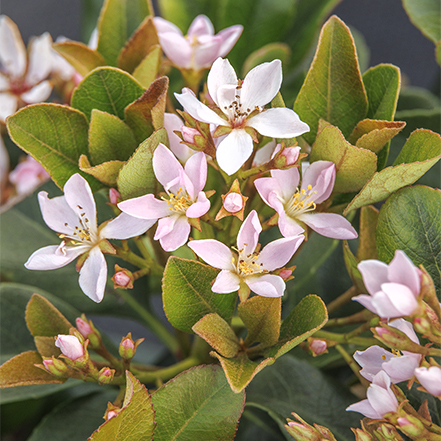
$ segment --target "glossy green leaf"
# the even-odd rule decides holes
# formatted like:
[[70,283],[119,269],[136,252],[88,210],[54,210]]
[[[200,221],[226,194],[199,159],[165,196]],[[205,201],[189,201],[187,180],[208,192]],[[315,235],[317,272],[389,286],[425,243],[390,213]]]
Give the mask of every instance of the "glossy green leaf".
[[89,120],[93,109],[97,109],[119,117],[120,119],[124,119],[124,109],[130,104],[139,98],[144,92],[143,87],[132,77],[127,73],[116,68],[106,67],[102,67],[96,69],[86,76],[73,93],[71,101],[71,105],[85,114]]
[[[205,441],[209,439],[215,439],[221,441],[229,441],[233,439],[245,404],[245,392],[235,394],[231,389],[220,366],[209,365],[195,367],[178,375],[152,394],[156,425],[154,437],[155,441]],[[173,408],[177,411],[169,411]]]
[[396,250],[403,250],[416,266],[422,264],[433,279],[439,297],[441,292],[441,190],[423,186],[415,186],[401,189],[391,196],[387,200],[382,206],[379,215],[376,235],[377,239],[377,249],[379,259],[387,263],[391,261]]
[[[341,384],[335,383],[319,370],[306,361],[301,361],[289,355],[278,360],[271,368],[263,370],[251,383],[247,389],[247,406],[255,406],[268,412],[280,424],[286,424],[286,418],[292,418],[291,412],[296,412],[310,424],[316,423],[328,427],[339,441],[354,441],[354,436],[349,427],[357,427],[360,419],[360,414],[345,411],[346,407],[359,400],[351,394]],[[320,397],[320,399],[311,399],[311,397]]]
[[[21,148],[41,163],[55,182],[61,189],[72,174],[79,173],[78,162],[80,155],[88,153],[88,143],[87,139],[88,123],[83,113],[70,107],[53,104],[38,104],[23,108],[15,114],[8,118],[8,130],[12,140]],[[90,176],[80,173],[86,178],[93,189],[100,188],[101,184]]]
[[216,313],[212,313],[204,316],[192,327],[193,332],[197,334],[213,347],[218,352],[224,357],[231,358],[236,355],[240,348],[239,340],[230,325]]
[[441,40],[441,3],[437,0],[402,0],[404,8],[413,24],[428,38],[436,44]]
[[117,117],[108,113],[96,109],[92,109],[89,130],[89,153],[92,164],[95,165],[114,160],[126,161],[133,153],[137,146],[137,143],[131,129],[122,121]]
[[65,41],[67,42],[55,43],[52,47],[65,58],[75,69],[80,75],[85,76],[95,68],[105,65],[106,63],[103,57],[96,51],[91,49],[86,45],[82,43],[73,41]]
[[136,68],[133,73],[134,78],[138,81],[143,87],[148,88],[158,75],[159,68],[162,60],[162,53],[160,45],[155,45],[148,54],[140,63]]
[[270,43],[255,51],[249,55],[245,61],[243,66],[242,77],[244,78],[249,71],[255,67],[265,62],[270,62],[277,59],[281,60],[283,66],[287,66],[289,63],[289,59],[291,54],[291,50],[289,46],[284,43]]
[[214,293],[211,289],[211,284],[218,274],[218,270],[198,262],[171,256],[168,261],[164,272],[163,285],[163,298],[164,310],[170,323],[176,328],[186,332],[192,332],[192,326],[207,314],[216,313],[223,318],[226,322],[230,322],[234,309],[237,298],[237,293],[223,294]]
[[125,162],[121,161],[113,161],[105,162],[96,166],[91,166],[88,158],[84,155],[80,156],[79,164],[80,170],[93,176],[102,183],[110,187],[115,187],[117,184],[117,180],[119,173]]
[[369,105],[367,113],[367,118],[378,120],[383,120],[392,121],[396,110],[401,83],[401,76],[399,68],[393,65],[387,64],[381,64],[367,70],[363,75],[363,82],[365,87]]
[[294,105],[294,109],[299,115],[301,120],[309,124],[311,130],[303,136],[308,143],[312,144],[316,136],[320,119],[327,121],[340,129],[345,137],[350,134],[358,122],[365,117],[367,110],[367,100],[358,65],[353,39],[347,26],[337,17],[333,15],[323,26],[319,39],[319,44],[313,62]]
[[121,410],[116,417],[110,419],[100,426],[92,435],[88,440],[95,441],[131,441],[148,440],[152,439],[155,425],[154,418],[155,413],[152,406],[151,398],[146,388],[128,371],[126,371],[126,388],[124,401]]
[[418,129],[411,134],[394,163],[394,165],[405,164],[416,162],[420,162],[437,157],[441,154],[441,137],[440,135],[429,130],[422,129]]
[[154,151],[159,143],[167,144],[167,134],[165,129],[160,129],[152,134],[149,138],[142,142],[133,155],[129,160],[121,169],[117,180],[118,188],[122,196],[123,200],[140,196],[146,194],[154,192],[157,184],[153,170],[152,160]]
[[318,134],[310,154],[310,161],[313,162],[320,160],[332,161],[336,166],[336,178],[334,188],[334,192],[352,192],[361,189],[372,176],[375,172],[377,167],[376,163],[377,159],[375,153],[365,149],[356,147],[347,142],[342,133],[337,127],[331,126],[326,126]]

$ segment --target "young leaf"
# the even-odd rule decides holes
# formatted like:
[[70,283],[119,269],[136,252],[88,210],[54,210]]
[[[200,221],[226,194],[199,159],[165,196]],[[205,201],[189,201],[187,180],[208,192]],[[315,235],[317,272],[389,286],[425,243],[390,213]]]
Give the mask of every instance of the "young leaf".
[[[70,107],[53,104],[38,104],[26,107],[9,117],[7,125],[10,137],[16,144],[42,164],[57,185],[62,188],[71,175],[79,172],[78,163],[80,155],[88,153],[88,143],[87,139],[88,123],[83,113]],[[93,190],[100,188],[101,184],[92,177],[81,173],[87,179]]]
[[115,187],[117,184],[117,180],[119,173],[125,162],[121,161],[113,161],[105,162],[96,166],[91,166],[89,160],[85,155],[81,155],[79,160],[79,164],[80,170],[93,176],[98,180],[104,184],[110,187]]
[[153,46],[151,50],[135,69],[133,73],[134,78],[139,81],[139,82],[143,87],[148,88],[157,76],[161,62],[162,58],[162,54],[161,47],[158,45]]
[[316,136],[320,119],[324,119],[341,130],[345,138],[351,133],[357,123],[365,117],[367,109],[367,100],[359,69],[354,43],[350,32],[346,25],[336,16],[332,16],[323,27],[319,39],[319,45],[310,69],[294,105],[294,110],[299,114],[300,118],[310,126],[311,131],[302,135],[308,143],[312,144]]
[[403,0],[403,6],[413,24],[428,38],[436,44],[441,40],[441,4],[436,0]]
[[275,59],[279,59],[282,61],[282,65],[284,66],[288,65],[289,59],[291,55],[291,50],[289,46],[284,43],[280,43],[270,43],[264,46],[250,54],[246,59],[243,66],[242,75],[243,79],[247,73],[255,67],[265,62],[270,62]]
[[209,439],[215,439],[221,441],[229,441],[233,439],[245,402],[245,392],[233,393],[220,366],[209,365],[195,367],[178,375],[152,394],[152,400],[155,411],[155,420],[157,424],[155,430],[155,441],[187,440],[196,441],[205,441]]
[[176,328],[185,332],[192,333],[192,327],[204,316],[211,313],[216,313],[227,322],[230,322],[234,309],[237,297],[237,293],[223,294],[214,293],[211,289],[211,284],[218,274],[218,270],[203,264],[196,261],[184,259],[172,256],[168,261],[164,272],[163,285],[163,298],[164,310],[169,321]]
[[346,269],[353,283],[357,288],[361,292],[366,292],[365,289],[360,271],[358,270],[358,266],[359,260],[355,257],[350,249],[348,244],[346,240],[343,243],[343,253]]
[[389,197],[381,208],[378,220],[377,231],[377,249],[379,259],[387,263],[391,261],[396,250],[403,250],[416,266],[422,264],[433,279],[439,296],[441,292],[441,243],[439,239],[441,235],[441,190],[422,186],[415,186],[401,189]]
[[418,129],[413,132],[406,142],[394,163],[394,166],[405,163],[405,164],[417,162],[422,162],[428,159],[435,158],[441,154],[441,137],[440,135],[429,130],[422,129]]
[[143,87],[132,77],[127,73],[116,68],[106,67],[102,67],[96,69],[86,76],[74,91],[72,95],[71,105],[85,114],[89,120],[93,109],[97,109],[119,117],[120,119],[124,119],[124,111],[127,106],[139,98],[144,92]]

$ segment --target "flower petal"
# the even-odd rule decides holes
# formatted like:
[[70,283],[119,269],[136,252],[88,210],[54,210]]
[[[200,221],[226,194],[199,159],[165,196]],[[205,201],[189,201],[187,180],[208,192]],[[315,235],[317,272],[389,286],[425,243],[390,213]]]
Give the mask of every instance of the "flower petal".
[[406,320],[404,319],[396,319],[389,322],[389,326],[393,327],[399,330],[405,334],[415,343],[420,344],[419,340],[415,332],[412,324]]
[[14,78],[22,77],[25,73],[27,61],[26,48],[23,42],[21,35],[17,26],[9,17],[2,15],[0,18],[0,62],[4,67],[7,73]]
[[362,275],[364,284],[369,294],[373,295],[377,292],[381,290],[381,284],[388,282],[388,266],[386,263],[373,259],[369,259],[359,263],[358,268]]
[[209,265],[219,269],[224,269],[230,271],[234,271],[234,267],[232,263],[233,255],[232,251],[224,244],[214,239],[207,239],[203,240],[193,240],[188,243],[188,247],[192,249],[196,254],[199,257]]
[[181,68],[190,68],[191,66],[192,54],[193,50],[191,46],[189,41],[184,37],[176,33],[170,32],[163,33],[158,33],[158,37],[160,42],[161,47],[168,59],[174,63],[177,66]]
[[18,100],[17,96],[9,93],[0,93],[0,121],[5,121],[7,117],[13,114],[17,110],[18,104]]
[[[286,108],[274,108],[270,109],[267,109],[247,120],[247,126],[254,128],[258,132],[263,135],[275,138],[285,138],[296,137],[310,130],[309,126],[300,120],[298,116],[293,110]],[[251,108],[248,104],[247,108]]]
[[212,291],[216,293],[223,294],[233,292],[238,290],[240,286],[240,279],[238,275],[233,272],[227,270],[223,270],[218,274],[212,287]]
[[355,403],[346,408],[346,411],[351,411],[358,412],[369,418],[375,419],[379,419],[383,416],[373,408],[367,399],[366,399],[356,403]]
[[64,247],[65,253],[56,252],[61,248],[57,245],[49,246],[39,249],[32,254],[24,265],[28,270],[51,270],[60,268],[65,266],[71,262],[80,255],[88,250],[83,247]]
[[300,175],[297,167],[293,167],[286,170],[271,170],[271,176],[277,180],[279,185],[281,189],[281,193],[279,195],[285,204],[289,201],[296,191],[299,184],[300,179]]
[[274,208],[270,200],[269,196],[273,191],[276,195],[276,201],[277,199],[277,194],[282,194],[281,188],[277,179],[272,177],[270,178],[267,177],[263,178],[259,178],[254,181],[255,186],[260,196],[265,203],[271,207]]
[[33,85],[39,83],[48,77],[51,72],[52,68],[53,55],[52,54],[52,39],[49,33],[47,32],[38,37],[32,39],[29,44],[29,58],[28,67],[25,79],[28,84]]
[[204,35],[214,35],[214,29],[212,23],[207,16],[201,14],[196,17],[191,24],[188,30],[187,35],[190,39],[190,41],[192,37],[198,37]]
[[367,309],[376,314],[377,314],[377,310],[373,303],[372,304],[373,297],[369,295],[360,295],[352,298],[352,300],[359,302],[362,305]]
[[188,160],[185,165],[185,172],[190,179],[194,187],[194,196],[198,195],[203,189],[206,183],[207,177],[207,161],[204,152],[198,152],[193,155]]
[[356,230],[352,226],[349,221],[342,216],[334,213],[305,213],[296,217],[306,224],[312,229],[323,236],[338,239],[354,239],[358,237]]
[[419,367],[420,361],[422,357],[421,354],[409,354],[407,355],[395,356],[389,361],[383,365],[383,370],[388,374],[391,379],[392,383],[397,383],[408,380],[413,377],[415,369]]
[[261,276],[250,276],[245,279],[245,282],[252,291],[261,296],[268,297],[282,297],[286,287],[285,283],[281,277],[276,275],[269,274],[265,274]]
[[264,268],[269,271],[272,271],[276,269],[281,268],[289,262],[303,241],[305,237],[302,235],[298,236],[278,239],[267,244],[260,253],[256,263],[262,263]]
[[394,316],[406,316],[412,314],[419,304],[414,294],[407,286],[396,283],[385,283],[381,285],[382,292],[377,293],[374,297],[373,303],[379,312],[379,315],[384,317],[395,317],[389,314],[389,306],[382,293],[384,293],[388,300],[392,304],[394,309],[400,313],[400,314]]
[[239,129],[233,129],[219,145],[216,154],[216,158],[220,168],[229,175],[231,175],[238,171],[241,167],[251,155],[253,151],[253,141],[250,135],[245,130]]
[[146,219],[136,218],[124,212],[104,226],[100,231],[100,236],[109,239],[117,239],[122,240],[141,235],[145,233],[150,228],[151,228],[156,221],[156,219]]
[[431,394],[440,398],[441,394],[441,368],[436,366],[432,366],[428,368],[423,367],[415,369],[415,375],[422,386]]
[[239,38],[242,33],[243,29],[243,25],[235,25],[222,30],[216,35],[222,38],[222,44],[218,54],[219,57],[223,57],[228,54]]
[[[186,217],[184,216],[174,216],[170,217],[175,219],[172,230],[166,235],[163,235],[159,240],[162,247],[165,251],[169,252],[174,251],[185,244],[188,240],[189,235],[191,230],[191,227]],[[158,230],[160,227],[160,222],[166,219],[171,219],[169,218],[164,218],[159,221],[158,226]]]
[[365,378],[370,381],[372,381],[375,375],[383,369],[384,363],[390,360],[395,357],[392,353],[376,345],[370,347],[364,351],[356,351],[354,355],[355,360],[362,368],[360,374]]
[[[369,401],[373,408],[382,417],[386,414],[390,412],[395,412],[398,407],[398,402],[396,398],[390,388],[390,385],[388,388],[384,388],[374,383],[372,383],[367,391],[367,396]],[[377,376],[382,374],[386,375],[382,370]]]
[[239,230],[237,237],[237,246],[238,250],[243,250],[245,255],[252,254],[255,250],[257,246],[260,232],[263,231],[256,211],[252,210],[242,224]]
[[297,223],[296,220],[286,215],[286,213],[283,209],[280,213],[277,209],[279,216],[278,225],[281,233],[284,237],[288,237],[297,236],[305,231],[302,226]]
[[90,252],[80,271],[79,284],[83,292],[92,300],[97,303],[101,302],[104,296],[105,289],[107,278],[107,265],[104,256],[98,247],[93,247]]
[[183,126],[183,122],[177,115],[169,113],[164,113],[164,128],[166,129],[169,141],[170,149],[173,153],[180,161],[185,163],[191,155],[192,155],[196,152],[184,144],[181,143],[181,138],[174,133],[174,131],[181,131],[181,127]]
[[160,17],[155,17],[153,18],[154,24],[158,34],[161,33],[172,32],[178,35],[183,36],[182,31],[174,24]]
[[48,81],[43,81],[28,91],[20,95],[21,99],[25,102],[29,104],[42,102],[46,100],[50,96],[52,89],[52,84]]
[[180,178],[183,171],[183,167],[182,166],[170,150],[166,146],[161,143],[159,143],[153,154],[153,169],[157,180],[163,185],[164,189],[169,183],[177,178]]
[[135,198],[129,199],[118,204],[118,208],[122,211],[132,216],[142,219],[152,219],[156,220],[165,216],[167,216],[171,213],[170,208],[166,201],[156,199],[152,193]]
[[307,168],[303,176],[301,188],[306,190],[310,184],[312,188],[312,191],[316,192],[313,198],[314,202],[318,204],[328,199],[332,192],[334,185],[336,173],[334,163],[329,161],[316,161]]
[[218,58],[213,64],[211,69],[207,77],[207,85],[208,91],[211,97],[215,103],[219,106],[218,95],[218,91],[222,86],[229,85],[238,86],[238,80],[235,72],[233,68],[227,59]]
[[197,201],[188,208],[186,212],[186,217],[191,218],[198,218],[202,216],[207,213],[210,208],[210,202],[207,198],[204,192],[201,191],[198,196],[198,197]]
[[419,270],[402,250],[397,250],[392,260],[389,265],[389,270],[388,275],[390,283],[391,282],[399,283],[405,285],[417,296],[420,292],[421,288],[420,275]]

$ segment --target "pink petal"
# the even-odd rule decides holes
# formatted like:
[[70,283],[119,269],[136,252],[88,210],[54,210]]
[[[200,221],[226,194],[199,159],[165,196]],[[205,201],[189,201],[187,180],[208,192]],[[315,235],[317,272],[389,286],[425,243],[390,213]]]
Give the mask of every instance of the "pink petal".
[[375,375],[383,369],[384,363],[392,359],[394,356],[392,353],[376,345],[370,347],[364,351],[356,351],[354,355],[355,361],[363,368],[360,373],[363,377],[370,381],[372,381]]
[[20,98],[25,102],[29,104],[37,103],[45,101],[50,95],[52,91],[52,84],[48,81],[43,81],[28,91],[20,95]]
[[335,164],[329,161],[316,161],[307,168],[302,180],[302,189],[307,189],[310,184],[312,188],[316,193],[313,198],[313,199],[317,204],[322,202],[329,198],[332,192],[335,180],[336,173],[335,168]]
[[207,198],[204,192],[200,192],[198,196],[197,202],[196,202],[189,207],[186,212],[186,217],[191,218],[198,218],[202,216],[207,213],[210,208],[210,202]]
[[366,260],[359,263],[358,268],[362,275],[364,284],[368,292],[372,295],[381,290],[381,284],[388,282],[388,265],[378,260],[370,259],[372,260]]
[[259,235],[262,229],[256,210],[252,210],[242,224],[239,230],[237,237],[237,246],[238,250],[242,250],[246,255],[254,252],[257,246],[258,242]]
[[377,310],[376,308],[373,304],[373,297],[369,295],[360,295],[352,298],[352,300],[359,302],[359,303],[367,309],[376,314],[377,314]]
[[218,146],[216,154],[216,158],[220,168],[229,175],[231,175],[238,171],[241,167],[251,155],[253,151],[253,141],[250,135],[245,130],[239,129],[233,129],[226,137]]
[[262,165],[268,162],[269,162],[272,157],[274,150],[276,146],[276,141],[273,139],[262,147],[259,148],[256,153],[254,157],[252,166],[254,167]]
[[222,44],[218,54],[219,57],[223,57],[228,54],[239,38],[243,30],[243,25],[235,25],[222,30],[216,35],[222,38]]
[[38,195],[39,203],[43,218],[46,224],[54,231],[68,235],[73,235],[75,226],[79,223],[78,216],[70,207],[67,203],[65,197],[61,196],[50,199],[49,200],[47,192],[41,191]]
[[153,18],[154,24],[158,34],[161,33],[171,32],[181,36],[183,35],[181,30],[175,25],[169,21],[166,20],[160,17],[155,17]]
[[25,73],[27,61],[26,49],[22,39],[21,35],[17,26],[9,17],[2,15],[0,18],[0,62],[4,67],[7,74],[15,78],[22,77]]
[[158,221],[158,226],[155,233],[154,240],[158,240],[167,235],[171,233],[174,227],[176,222],[180,216],[179,214],[175,213],[171,215],[166,217],[164,217]]
[[404,319],[396,319],[394,320],[389,322],[389,326],[390,326],[399,330],[408,336],[410,340],[411,340],[415,343],[420,344],[419,340],[415,332],[412,324],[406,320]]
[[[386,414],[390,412],[395,412],[398,407],[398,402],[396,398],[390,388],[386,389],[376,384],[372,383],[367,392],[367,396],[369,401],[372,406],[378,413],[382,417]],[[383,373],[386,375],[382,370],[377,376]]]
[[24,265],[28,270],[51,270],[60,268],[65,266],[71,262],[80,255],[84,253],[87,249],[83,247],[65,247],[66,254],[62,254],[58,252],[60,246],[54,245],[50,246],[44,247],[36,251],[32,254]]
[[123,212],[119,216],[112,220],[101,229],[100,236],[109,239],[117,239],[121,240],[126,239],[144,234],[156,221],[156,219],[142,219],[131,216]]
[[222,42],[221,37],[200,37],[199,40],[199,45],[195,49],[193,60],[193,69],[198,70],[209,68],[217,57],[217,55],[220,49]]
[[284,203],[287,203],[294,194],[299,186],[300,176],[299,172],[297,167],[293,167],[286,170],[271,170],[271,176],[277,180],[279,185],[281,189],[281,194],[279,195],[283,200]]
[[224,269],[230,271],[236,270],[232,263],[233,257],[234,257],[232,252],[225,244],[213,239],[206,239],[204,240],[194,240],[189,242],[188,245],[197,255],[209,265],[219,269]]
[[159,182],[165,187],[173,180],[180,177],[183,170],[182,166],[170,150],[166,146],[161,143],[159,143],[153,154],[153,169],[156,177]]
[[297,236],[305,231],[296,221],[296,220],[286,215],[286,211],[279,211],[277,208],[276,210],[279,214],[278,225],[281,233],[284,237],[288,237]]
[[183,124],[182,120],[178,116],[174,114],[168,113],[164,113],[164,128],[166,129],[169,141],[170,149],[173,153],[180,161],[185,163],[191,155],[192,155],[196,152],[185,145],[181,143],[181,138],[174,133],[174,131],[180,131]]
[[223,270],[218,274],[212,287],[212,291],[216,293],[223,294],[233,292],[238,290],[240,286],[240,280],[239,276],[235,273],[231,271],[227,270]]
[[273,108],[271,109],[267,109],[247,120],[247,126],[252,127],[258,132],[263,135],[275,138],[286,138],[297,137],[310,130],[308,125],[300,120],[297,114],[289,108]]
[[389,270],[388,274],[390,282],[393,282],[405,285],[413,292],[415,296],[419,295],[421,288],[419,269],[418,269],[404,252],[400,250],[397,250],[393,259],[389,264]]
[[203,189],[206,183],[207,177],[207,163],[205,155],[203,152],[198,152],[193,155],[188,160],[185,165],[185,172],[190,179],[194,187],[194,194],[196,195],[200,193]]
[[[385,283],[381,285],[382,290],[374,296],[373,303],[376,307],[381,317],[389,317],[389,318],[401,316],[406,316],[412,314],[418,305],[418,302],[411,290],[407,286],[394,283]],[[393,308],[389,309],[389,301]]]
[[423,367],[415,369],[415,375],[422,386],[431,394],[440,398],[441,394],[441,368],[436,366],[432,366],[428,368]]
[[84,355],[84,349],[82,345],[76,336],[72,335],[58,335],[58,336],[55,342],[55,346],[61,349],[62,354],[72,360],[76,360]]
[[93,247],[90,252],[80,271],[79,284],[83,292],[92,300],[97,303],[101,302],[104,296],[104,293],[107,280],[107,265],[104,256],[98,247]]
[[152,219],[156,220],[163,217],[171,214],[170,207],[166,201],[156,199],[152,193],[139,197],[120,202],[117,207],[122,211],[132,216],[142,219]]
[[347,219],[340,215],[332,213],[305,213],[296,217],[322,236],[338,239],[344,239],[348,240],[357,238],[358,234]]
[[169,234],[162,236],[159,240],[162,247],[165,251],[169,252],[174,251],[185,244],[188,240],[189,235],[191,230],[191,227],[186,217],[184,216],[178,216],[173,226],[172,230]]
[[245,282],[252,291],[261,296],[268,297],[282,297],[286,286],[284,280],[279,276],[270,274],[266,274],[261,276],[250,276],[245,279]]
[[282,194],[281,188],[277,179],[272,177],[270,178],[259,178],[254,181],[255,186],[260,196],[265,203],[273,208],[269,200],[269,195],[273,192],[277,194]]
[[367,399],[366,399],[356,403],[355,403],[346,408],[347,411],[352,411],[360,413],[369,418],[375,419],[379,419],[383,416],[373,408]]
[[162,33],[162,32],[158,34],[161,47],[168,59],[174,63],[177,66],[181,68],[191,68],[192,53],[193,51],[189,41],[184,37],[176,33],[168,32]]
[[25,79],[28,84],[33,85],[39,83],[48,77],[52,69],[52,39],[49,33],[47,32],[38,37],[33,38],[30,42],[29,47],[29,58],[28,67]]
[[238,86],[238,80],[235,72],[233,68],[227,59],[218,58],[213,64],[207,78],[207,85],[208,91],[211,97],[219,107],[218,95],[218,91],[222,86],[229,85]]
[[269,271],[272,271],[276,269],[281,268],[289,262],[303,241],[305,236],[301,235],[299,236],[291,237],[279,239],[271,242],[266,245],[261,252],[257,260],[258,263],[262,263],[264,268]]
[[196,17],[191,24],[188,30],[187,36],[191,38],[195,36],[198,37],[204,35],[214,35],[214,30],[213,26],[211,22],[207,16],[201,14]]
[[408,380],[413,377],[415,368],[418,368],[420,361],[422,357],[420,354],[412,354],[406,355],[396,356],[383,365],[383,370],[388,374],[391,379],[392,383],[397,383]]
[[[254,109],[256,106],[260,107],[265,105],[271,101],[279,91],[282,81],[282,68],[280,60],[275,60],[269,63],[262,63],[251,70],[246,76],[243,82],[241,92],[241,102],[244,108]],[[278,136],[266,135],[269,136],[276,137]]]

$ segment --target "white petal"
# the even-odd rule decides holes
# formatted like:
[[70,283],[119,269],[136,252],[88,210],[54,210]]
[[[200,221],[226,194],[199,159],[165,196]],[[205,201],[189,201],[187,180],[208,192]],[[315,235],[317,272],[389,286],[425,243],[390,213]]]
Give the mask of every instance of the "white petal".
[[235,87],[238,85],[238,80],[235,72],[233,68],[227,59],[218,58],[214,63],[208,75],[207,80],[207,87],[210,95],[216,104],[219,106],[218,95],[218,89],[226,85],[231,85]]
[[98,247],[93,247],[90,252],[80,271],[79,284],[84,293],[95,302],[99,303],[103,300],[107,277],[107,265],[104,256]]
[[18,106],[18,100],[17,96],[9,93],[0,93],[0,119],[1,121],[5,121],[7,117],[13,114],[17,110]]
[[181,68],[191,68],[192,52],[192,48],[188,40],[182,36],[176,33],[166,32],[168,33],[159,33],[158,36],[160,41],[161,47],[168,59],[174,63],[177,66]]
[[182,166],[170,150],[166,146],[161,143],[159,143],[153,154],[153,168],[155,175],[157,179],[165,188],[169,183],[177,178],[180,178],[183,168]]
[[222,44],[220,50],[218,54],[219,57],[223,57],[228,54],[239,38],[243,30],[243,26],[239,25],[235,25],[222,30],[216,35],[222,38]]
[[[273,108],[271,109],[267,109],[247,120],[247,125],[254,128],[258,132],[263,135],[275,138],[287,138],[296,137],[310,130],[309,126],[305,123],[301,121],[296,113],[290,109],[286,108]],[[248,104],[246,107],[252,108]]]
[[60,268],[65,266],[71,262],[80,255],[88,250],[83,247],[64,247],[65,254],[57,252],[60,247],[56,245],[44,247],[36,251],[32,254],[24,265],[28,270],[51,270]]
[[229,175],[231,175],[238,171],[251,155],[253,151],[253,141],[250,135],[245,130],[239,129],[233,129],[219,145],[216,153],[216,157],[219,167]]
[[358,412],[369,418],[375,419],[379,419],[383,416],[379,414],[371,405],[367,399],[366,399],[356,403],[355,403],[346,408],[347,411],[351,411]]
[[358,238],[358,234],[347,219],[340,215],[333,213],[305,213],[296,217],[315,231],[324,236],[337,239],[346,240]]
[[121,240],[126,239],[144,234],[156,221],[156,219],[142,219],[131,216],[124,212],[103,227],[100,232],[100,236],[104,238]]
[[166,201],[156,199],[153,194],[148,194],[139,197],[120,202],[117,207],[122,211],[132,216],[142,219],[152,219],[156,220],[165,216],[167,216],[171,213],[170,208]]
[[421,286],[420,279],[419,270],[402,250],[397,250],[394,257],[389,265],[389,278],[390,282],[399,283],[408,286],[411,291],[417,296],[420,292]]
[[275,60],[269,63],[262,63],[251,70],[246,76],[242,84],[241,97],[241,102],[245,108],[253,108],[256,106],[260,107],[265,105],[271,101],[279,91],[282,81],[282,69],[280,60]]
[[260,232],[263,231],[256,211],[252,210],[242,224],[239,230],[237,237],[237,246],[239,250],[243,250],[245,255],[252,254],[255,250],[257,246]]
[[277,180],[281,190],[281,192],[279,195],[282,199],[285,204],[289,201],[296,191],[300,181],[300,175],[297,167],[293,167],[286,170],[271,170],[271,176]]
[[358,268],[362,275],[364,284],[369,294],[373,295],[377,292],[381,290],[381,284],[388,282],[388,265],[378,260],[371,259],[360,262]]
[[373,297],[369,295],[360,295],[352,298],[352,300],[359,302],[362,305],[367,309],[377,314],[377,310],[373,303],[372,304]]
[[276,275],[267,274],[260,276],[250,276],[245,279],[245,282],[249,287],[252,291],[261,296],[268,297],[282,297],[285,289],[285,283],[281,277]]
[[203,152],[198,152],[191,156],[188,160],[185,165],[185,173],[190,179],[194,187],[194,194],[197,195],[202,191],[206,183],[207,177],[207,163],[205,155]]
[[214,239],[207,239],[203,240],[194,240],[189,242],[188,245],[197,255],[209,265],[219,269],[223,269],[231,271],[234,271],[234,267],[232,263],[233,255],[232,251],[224,244]]
[[223,294],[233,292],[238,290],[240,286],[240,279],[238,275],[231,271],[223,270],[218,274],[212,287],[212,291],[216,293]]
[[441,368],[436,366],[432,366],[428,368],[423,367],[415,369],[415,374],[418,380],[421,384],[427,391],[433,395],[440,397],[441,395]]
[[77,215],[70,207],[67,203],[65,197],[61,196],[50,199],[49,200],[47,192],[41,191],[38,195],[38,199],[43,218],[47,225],[56,232],[68,235],[72,235],[75,231],[75,227],[80,223]]
[[3,14],[0,18],[0,61],[3,65],[7,73],[13,77],[16,78],[22,77],[25,73],[27,61],[26,49],[18,28],[14,22],[8,17]]
[[53,59],[52,52],[52,39],[49,33],[47,32],[38,37],[32,39],[29,44],[29,58],[28,67],[25,79],[28,84],[31,85],[37,84],[47,78],[51,72]]
[[307,190],[308,186],[311,185],[312,191],[316,192],[313,198],[314,202],[320,203],[328,199],[332,192],[335,180],[336,172],[334,163],[329,161],[316,161],[307,168],[303,176],[301,188]]
[[[375,384],[373,382],[367,391],[367,396],[369,401],[372,406],[382,417],[386,414],[390,412],[395,412],[398,407],[398,402],[396,398],[390,388],[386,389]],[[384,371],[381,371],[377,376],[381,374]]]
[[31,89],[20,96],[23,101],[29,104],[37,103],[45,101],[50,95],[52,90],[52,84],[48,81],[43,81],[43,82],[35,86]]
[[[395,283],[386,283],[381,286],[382,290],[374,296],[373,304],[374,304],[379,312],[379,315],[383,317],[391,317],[406,316],[412,314],[419,304],[415,296],[407,286]],[[388,306],[390,301],[392,307]],[[398,311],[398,314],[394,312],[392,311]]]
[[305,236],[301,235],[292,237],[279,239],[271,242],[265,246],[259,255],[256,263],[262,263],[264,268],[269,271],[272,271],[276,269],[281,268],[289,262],[303,241]]

